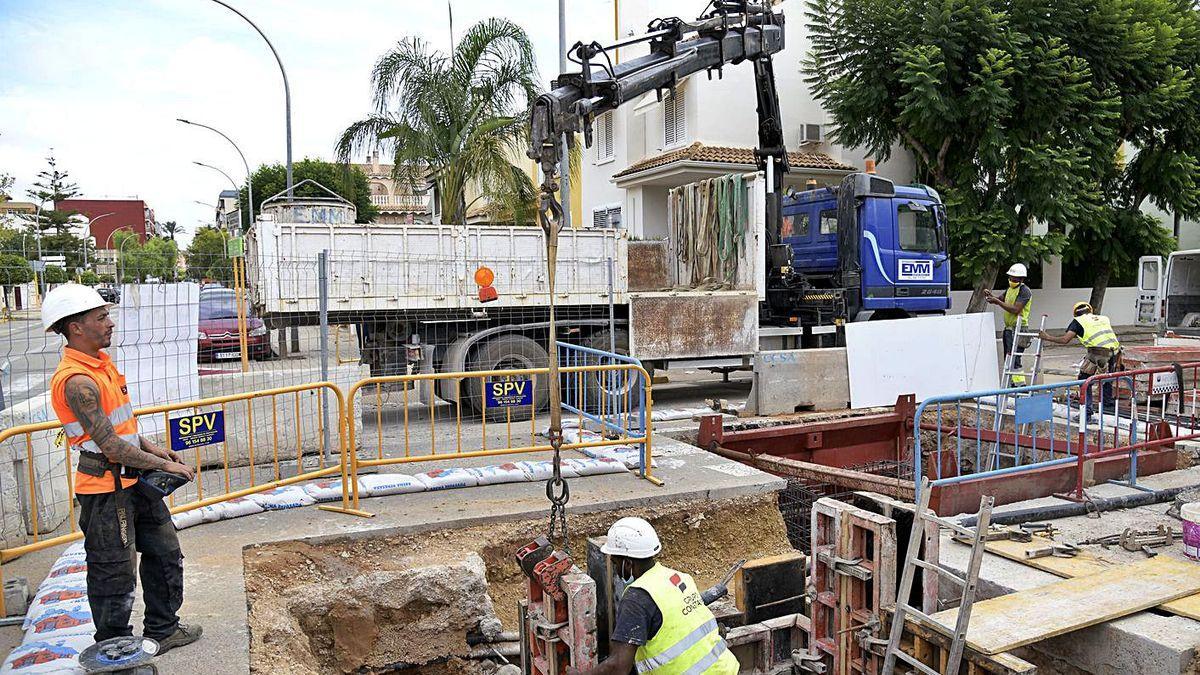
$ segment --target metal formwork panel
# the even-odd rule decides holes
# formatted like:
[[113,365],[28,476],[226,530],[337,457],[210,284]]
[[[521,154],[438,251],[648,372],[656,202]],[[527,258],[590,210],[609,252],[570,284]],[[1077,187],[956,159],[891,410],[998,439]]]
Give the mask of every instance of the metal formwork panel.
[[840,588],[834,566],[840,534],[840,517],[844,504],[831,499],[821,498],[814,503],[811,512],[811,547],[812,573],[810,580],[811,631],[810,650],[822,657],[827,673],[832,673],[838,654],[838,637],[842,628],[838,610]]

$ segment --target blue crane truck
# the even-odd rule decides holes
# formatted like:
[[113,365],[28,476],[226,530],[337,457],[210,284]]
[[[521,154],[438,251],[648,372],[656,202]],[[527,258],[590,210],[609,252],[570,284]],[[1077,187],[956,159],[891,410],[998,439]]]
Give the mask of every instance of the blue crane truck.
[[781,201],[781,222],[776,240],[769,239],[769,265],[763,323],[779,325],[836,326],[851,321],[900,318],[945,313],[950,307],[950,265],[948,257],[945,210],[937,191],[922,185],[904,186],[872,173],[857,173],[846,176],[838,186],[786,192]]

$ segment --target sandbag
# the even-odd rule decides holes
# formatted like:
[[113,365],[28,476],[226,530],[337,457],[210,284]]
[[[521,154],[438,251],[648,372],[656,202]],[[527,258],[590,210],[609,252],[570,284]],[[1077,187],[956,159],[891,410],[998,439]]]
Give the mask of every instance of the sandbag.
[[624,463],[616,459],[607,457],[600,458],[572,458],[564,460],[564,466],[569,466],[578,476],[587,476],[629,472]]
[[61,584],[44,583],[38,588],[31,603],[24,628],[28,628],[28,616],[41,609],[61,603],[65,604],[87,599],[86,580],[82,582]]
[[61,675],[75,675],[84,673],[78,662],[78,655],[94,642],[92,635],[78,635],[50,640],[41,640],[25,643],[13,649],[0,669],[0,674],[29,675],[47,673],[53,673]]
[[45,581],[53,583],[58,582],[66,582],[73,579],[86,579],[86,575],[87,565],[85,559],[72,558],[65,561],[61,564],[57,564],[53,566],[47,576]]
[[358,480],[360,491],[360,497],[367,496],[377,496],[421,492],[426,489],[425,485],[412,476],[398,473],[379,473],[360,476]]
[[[553,465],[551,460],[541,460],[539,461],[523,461],[514,463],[527,475],[527,480],[534,481],[544,481],[550,479],[553,474]],[[574,478],[579,476],[567,463],[564,458],[560,471],[560,475],[564,478]]]
[[197,509],[189,511],[173,514],[172,519],[174,526],[177,530],[182,530],[205,522],[202,509]]
[[222,520],[241,517],[263,512],[264,508],[249,496],[243,496],[219,503]]
[[629,469],[639,468],[641,465],[641,450],[630,446],[608,446],[606,447],[587,448],[580,450],[586,455],[591,458],[603,458],[612,459],[620,462]]
[[[343,495],[343,482],[341,478],[337,477],[308,482],[303,485],[305,492],[317,502],[328,502],[341,500]],[[365,496],[360,486],[360,497]]]
[[478,485],[490,485],[517,482],[523,482],[527,480],[526,474],[512,462],[499,465],[471,468],[466,471],[475,476]]
[[92,636],[95,632],[89,603],[85,600],[72,603],[58,603],[46,606],[46,610],[38,612],[38,618],[31,621],[23,642],[57,639],[77,635]]
[[279,510],[313,505],[316,501],[300,487],[296,485],[290,485],[250,495],[249,498],[266,510]]
[[468,487],[472,487],[478,484],[476,476],[462,468],[434,470],[416,475],[415,478],[430,491]]

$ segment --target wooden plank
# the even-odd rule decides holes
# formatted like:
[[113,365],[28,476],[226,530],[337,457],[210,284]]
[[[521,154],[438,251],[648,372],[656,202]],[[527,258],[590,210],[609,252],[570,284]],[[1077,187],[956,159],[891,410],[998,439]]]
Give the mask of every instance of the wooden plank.
[[[986,543],[986,550],[997,555],[1064,578],[1072,578],[1097,573],[1119,565],[1100,558],[1086,550],[1079,552],[1076,556],[1067,558],[1053,556],[1030,559],[1025,558],[1025,550],[1045,547],[1056,543],[1051,539],[1034,535],[1032,542],[1018,542],[1010,540],[999,540]],[[1200,594],[1194,594],[1159,605],[1159,609],[1200,622]]]
[[778,457],[761,454],[753,455],[719,446],[710,448],[710,452],[777,475],[818,481],[849,490],[861,490],[882,493],[905,499],[914,499],[914,485],[913,481],[866,473],[854,470],[823,465],[782,457]]
[[[975,603],[973,607],[967,636],[970,647],[987,654],[996,654],[1089,626],[1112,620],[1180,598],[1200,592],[1200,565],[1163,556],[1146,560]],[[933,615],[933,619],[945,626],[953,626],[958,612],[956,608]]]

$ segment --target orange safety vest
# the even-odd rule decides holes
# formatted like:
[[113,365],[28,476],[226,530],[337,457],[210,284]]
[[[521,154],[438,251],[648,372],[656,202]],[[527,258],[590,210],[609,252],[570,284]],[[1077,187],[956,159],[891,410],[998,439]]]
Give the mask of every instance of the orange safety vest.
[[[101,451],[84,430],[66,401],[65,388],[67,380],[76,375],[83,375],[92,379],[99,388],[102,409],[113,425],[115,431],[123,440],[140,447],[137,421],[134,416],[125,378],[119,371],[108,355],[101,351],[98,359],[72,348],[67,347],[51,381],[51,404],[63,427],[69,445],[80,453],[93,453],[103,456]],[[115,491],[115,486],[111,474],[102,477],[92,476],[76,471],[75,494],[97,494]],[[122,487],[133,487],[137,479],[122,477]]]

